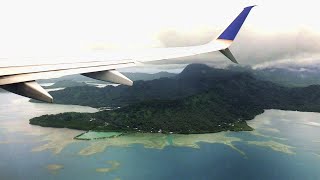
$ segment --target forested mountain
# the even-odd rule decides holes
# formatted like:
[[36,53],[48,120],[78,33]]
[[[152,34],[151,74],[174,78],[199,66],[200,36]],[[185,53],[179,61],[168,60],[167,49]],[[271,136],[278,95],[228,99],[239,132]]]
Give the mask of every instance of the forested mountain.
[[[272,103],[279,104],[286,102],[293,101],[299,104],[303,100],[312,102],[316,96],[320,94],[320,86],[316,85],[303,88],[290,88],[281,86],[271,82],[259,80],[252,73],[232,71],[225,69],[216,69],[200,64],[193,64],[186,67],[180,74],[173,78],[162,78],[149,81],[136,81],[132,87],[120,85],[116,87],[108,86],[104,88],[100,88],[87,86],[66,88],[65,90],[51,92],[55,103],[64,104],[68,104],[85,105],[95,107],[108,107],[123,106],[147,100],[172,100],[186,97],[208,91],[212,91],[222,96],[228,96],[233,95],[233,98],[240,98],[243,96],[253,96],[258,99],[255,101],[263,100],[259,104],[268,102],[268,104]],[[311,94],[306,94],[311,88],[314,92]]]
[[316,85],[300,88],[294,88],[284,87],[267,81],[263,81],[256,78],[250,73],[211,68],[205,65],[198,64],[194,64],[186,67],[180,74],[173,78],[165,78],[149,81],[137,81],[132,87],[124,86],[99,88],[86,86],[67,88],[61,91],[52,92],[56,103],[86,105],[94,107],[115,107],[119,106],[122,108],[111,111],[101,111],[93,114],[67,113],[56,115],[48,115],[30,120],[30,124],[35,124],[43,126],[64,127],[82,129],[132,131],[149,131],[161,130],[165,132],[186,133],[192,133],[215,132],[226,130],[250,130],[245,121],[253,118],[264,111],[264,109],[276,109],[320,112],[320,86]]

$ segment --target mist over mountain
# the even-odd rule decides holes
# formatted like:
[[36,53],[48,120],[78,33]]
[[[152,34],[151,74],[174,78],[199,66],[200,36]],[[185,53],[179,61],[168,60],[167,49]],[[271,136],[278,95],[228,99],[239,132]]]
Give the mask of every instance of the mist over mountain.
[[291,87],[303,87],[311,85],[316,85],[320,84],[320,68],[317,66],[312,66],[304,65],[306,66],[296,65],[288,66],[280,67],[282,66],[277,67],[253,68],[249,66],[235,66],[231,65],[226,68],[231,71],[242,72],[246,72],[250,73],[254,76],[259,79],[273,82],[280,85]]

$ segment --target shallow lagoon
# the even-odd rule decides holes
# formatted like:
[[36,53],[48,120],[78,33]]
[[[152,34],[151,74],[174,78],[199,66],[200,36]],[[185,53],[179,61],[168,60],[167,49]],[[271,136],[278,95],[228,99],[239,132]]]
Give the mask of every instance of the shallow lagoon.
[[28,103],[28,99],[7,93],[1,93],[0,116],[0,179],[69,179],[73,178],[84,179],[216,179],[320,179],[320,174],[318,170],[320,166],[320,113],[313,113],[293,112],[274,110],[268,110],[263,114],[258,116],[248,124],[257,130],[250,132],[225,132],[213,134],[190,135],[138,134],[132,134],[106,139],[88,141],[74,140],[75,135],[83,133],[83,131],[65,129],[45,128],[28,125],[28,119],[43,114],[69,111],[84,112],[96,112],[96,109],[78,106],[53,105]]

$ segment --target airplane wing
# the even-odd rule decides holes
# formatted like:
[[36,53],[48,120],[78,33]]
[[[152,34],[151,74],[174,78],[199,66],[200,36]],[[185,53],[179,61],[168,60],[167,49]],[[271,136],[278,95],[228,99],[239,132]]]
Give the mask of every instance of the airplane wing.
[[29,65],[23,66],[12,66],[0,67],[0,87],[8,91],[27,97],[47,102],[53,102],[52,96],[43,89],[35,80],[40,79],[46,79],[55,78],[67,75],[76,74],[80,74],[95,79],[132,86],[133,82],[115,69],[134,66],[141,62],[154,61],[184,57],[206,53],[217,51],[219,51],[232,61],[232,62],[237,63],[229,48],[239,31],[249,13],[254,6],[249,6],[244,8],[242,12],[236,17],[230,25],[217,36],[218,37],[206,44],[198,46],[167,48],[157,48],[143,52],[142,54],[136,55],[129,58],[116,61],[93,61],[69,63]]

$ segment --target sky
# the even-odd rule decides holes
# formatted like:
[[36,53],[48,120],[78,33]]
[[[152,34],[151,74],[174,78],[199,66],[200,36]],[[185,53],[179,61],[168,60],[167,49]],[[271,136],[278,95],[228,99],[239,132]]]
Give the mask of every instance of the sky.
[[[239,63],[257,68],[261,68],[280,65],[282,66],[296,64],[320,65],[320,26],[318,5],[317,1],[307,0],[302,1],[250,0],[235,1],[231,0],[216,1],[210,0],[191,0],[187,1],[169,0],[141,0],[129,1],[119,0],[115,1],[105,0],[12,0],[8,1],[0,0],[0,66],[15,64],[30,64],[44,62],[81,61],[86,58],[103,57],[107,52],[140,50],[145,48],[199,45],[210,41],[222,30],[241,12],[244,7],[251,5],[259,5],[252,10],[234,43],[230,48]],[[165,70],[178,71],[189,63],[205,63],[221,67],[231,64],[228,59],[217,52],[188,58],[171,60],[128,70],[129,71],[143,71],[152,72]]]

